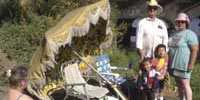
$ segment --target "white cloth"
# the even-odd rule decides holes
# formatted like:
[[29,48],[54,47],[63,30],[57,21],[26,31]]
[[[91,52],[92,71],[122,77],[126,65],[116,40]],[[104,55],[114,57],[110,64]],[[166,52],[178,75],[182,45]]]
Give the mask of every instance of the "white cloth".
[[[88,84],[87,83],[82,76],[77,63],[73,63],[75,64],[70,64],[65,67],[64,70],[65,81],[67,86],[69,86],[69,85],[73,86],[73,90],[74,90],[79,93],[86,95],[90,98],[100,98],[104,96],[109,92],[107,88],[97,86],[93,86]],[[78,84],[84,84],[85,86],[85,87],[80,85],[76,85]]]
[[160,73],[154,69],[151,69],[149,73],[149,77],[152,78],[156,76],[156,75],[160,75]]
[[80,86],[74,86],[74,90],[82,94],[86,95],[90,98],[101,98],[105,96],[107,96],[105,95],[109,92],[107,88],[96,86],[91,85],[87,84],[86,83],[86,88],[85,86],[86,90],[87,94],[86,92],[85,94],[84,87]]
[[143,18],[143,19],[139,21],[137,29],[136,38],[136,48],[144,50],[144,56],[147,57],[152,57],[154,56],[154,52],[155,48],[158,44],[165,44],[166,47],[168,43],[168,34],[167,29],[165,23],[161,20],[157,18],[154,19],[156,20],[153,20],[147,17],[148,18]]

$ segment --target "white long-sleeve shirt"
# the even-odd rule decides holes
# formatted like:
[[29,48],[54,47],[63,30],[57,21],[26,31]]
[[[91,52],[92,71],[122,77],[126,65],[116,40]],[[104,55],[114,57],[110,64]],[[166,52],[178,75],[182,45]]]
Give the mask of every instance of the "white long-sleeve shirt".
[[168,34],[167,29],[165,23],[161,20],[157,18],[154,19],[156,20],[153,20],[147,17],[148,18],[143,18],[143,19],[139,21],[137,29],[136,38],[136,48],[141,49],[139,50],[144,50],[144,56],[147,57],[154,57],[154,53],[155,47],[159,44],[165,44],[166,48],[167,47],[168,41]]

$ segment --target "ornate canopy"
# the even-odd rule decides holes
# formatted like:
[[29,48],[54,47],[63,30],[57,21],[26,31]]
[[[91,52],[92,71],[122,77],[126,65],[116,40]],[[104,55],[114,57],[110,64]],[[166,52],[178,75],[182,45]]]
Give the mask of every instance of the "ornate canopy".
[[[82,7],[76,9],[72,11],[65,15],[63,19],[59,22],[54,27],[47,31],[41,45],[38,48],[33,55],[30,65],[30,72],[29,74],[30,82],[28,86],[28,91],[32,94],[43,100],[47,100],[49,99],[48,95],[47,95],[50,90],[55,89],[62,87],[62,79],[58,80],[48,76],[49,70],[50,70],[55,73],[60,74],[56,72],[56,67],[57,62],[56,57],[59,53],[60,51],[59,49],[64,46],[69,44],[70,45],[75,37],[85,37],[93,27],[94,26],[98,24],[100,19],[103,19],[106,23],[104,24],[105,28],[105,32],[104,34],[109,37],[112,33],[110,28],[108,24],[109,22],[110,12],[110,8],[109,1],[107,0],[99,0],[98,2]],[[106,41],[102,41],[103,44]],[[99,28],[101,27],[96,27]]]

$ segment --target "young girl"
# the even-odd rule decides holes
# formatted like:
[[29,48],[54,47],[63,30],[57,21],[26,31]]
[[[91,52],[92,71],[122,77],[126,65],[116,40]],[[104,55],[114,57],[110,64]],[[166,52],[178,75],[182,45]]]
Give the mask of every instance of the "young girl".
[[14,69],[7,71],[9,72],[8,76],[9,74],[9,85],[8,96],[8,100],[33,100],[32,98],[25,94],[24,95],[24,90],[27,86],[28,79],[27,81],[28,72],[27,68],[23,66],[19,66]]
[[152,59],[148,58],[145,58],[140,65],[139,77],[138,78],[137,85],[140,92],[139,94],[142,96],[140,96],[141,98],[139,99],[145,98],[143,99],[152,100],[156,97],[155,96],[154,91],[153,92],[155,85],[156,82],[157,84],[156,76],[160,75],[160,73],[156,71],[157,70],[153,67],[152,66],[151,61],[152,63]]
[[157,82],[156,84],[155,82],[155,88],[154,86],[155,92],[155,97],[156,99],[154,100],[160,99],[158,100],[163,100],[163,96],[162,94],[164,87],[164,80],[167,72],[168,58],[166,51],[166,46],[164,44],[160,44],[156,47],[155,52],[155,57],[152,61],[152,65],[156,70],[156,71],[160,73],[156,78]]

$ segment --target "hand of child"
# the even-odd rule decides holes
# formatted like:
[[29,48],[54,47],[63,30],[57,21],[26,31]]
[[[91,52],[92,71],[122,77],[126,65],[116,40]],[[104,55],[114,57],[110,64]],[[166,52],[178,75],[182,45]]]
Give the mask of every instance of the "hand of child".
[[152,89],[150,88],[152,88],[152,84],[148,84],[148,88]]
[[158,78],[156,79],[160,80],[164,79],[164,76],[162,75],[156,77]]
[[142,71],[140,69],[139,71],[139,75],[142,75]]
[[142,85],[140,88],[140,90],[143,90],[144,89]]

